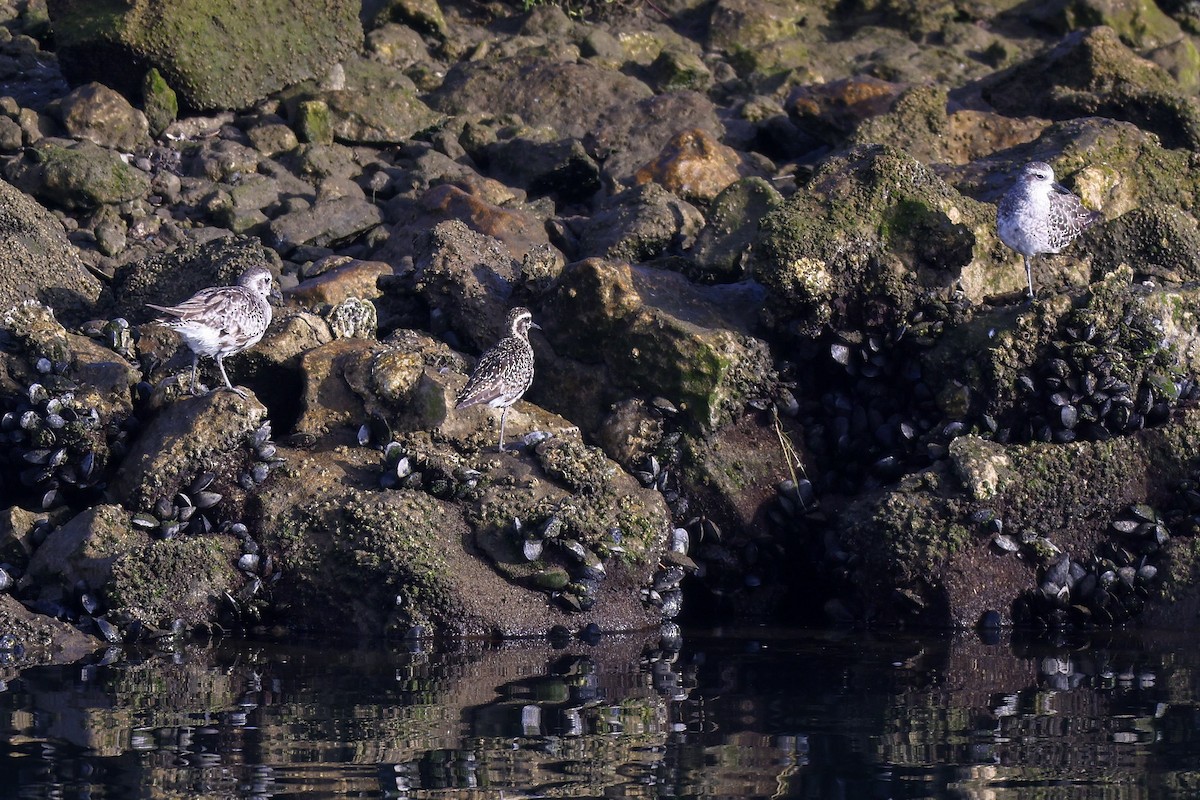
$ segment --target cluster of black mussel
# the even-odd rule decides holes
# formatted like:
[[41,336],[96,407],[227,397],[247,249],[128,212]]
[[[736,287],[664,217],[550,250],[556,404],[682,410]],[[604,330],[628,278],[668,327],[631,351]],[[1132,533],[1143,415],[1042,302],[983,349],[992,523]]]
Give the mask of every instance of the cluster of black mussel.
[[[178,634],[184,629],[180,620],[160,630],[107,608],[101,590],[81,583],[69,588],[24,579],[32,555],[55,529],[81,511],[105,500],[107,490],[148,410],[154,387],[143,381],[135,387],[132,408],[100,401],[93,389],[77,381],[68,362],[38,356],[31,366],[34,379],[17,394],[0,397],[0,492],[6,504],[39,510],[41,515],[26,536],[11,536],[0,550],[0,592],[10,592],[32,610],[76,624],[114,643]],[[159,539],[209,532],[231,533],[239,539],[242,552],[236,566],[248,577],[237,598],[228,595],[222,621],[234,629],[253,624],[267,603],[261,595],[281,574],[263,553],[247,525],[235,518],[242,504],[227,496],[234,486],[244,495],[266,481],[272,468],[280,463],[268,421],[247,437],[242,468],[228,477],[202,471],[172,495],[159,496],[148,508],[133,511],[132,527]],[[88,331],[116,351],[129,356],[129,325],[122,319]],[[0,347],[11,353],[23,353],[23,347],[7,334],[0,332]]]
[[[599,535],[583,536],[552,511],[533,519],[513,519],[508,532],[518,553],[525,561],[539,566],[524,582],[529,587],[546,593],[551,600],[567,611],[578,612],[591,610],[597,601],[599,584],[607,578],[606,562],[623,552],[621,529],[615,525]],[[407,450],[403,444],[392,439],[386,422],[376,417],[360,426],[358,444],[380,450],[383,456],[379,484],[382,489],[420,489],[442,499],[457,499],[477,487],[482,473],[462,465],[451,468]],[[660,609],[664,620],[675,619],[683,609],[682,581],[686,574],[698,568],[688,555],[691,538],[687,529],[680,527],[671,531],[669,546],[648,586],[641,590],[642,601]],[[681,433],[669,432],[660,443],[661,463],[657,455],[648,456],[645,468],[635,474],[644,485],[661,491],[677,517],[686,510],[686,501],[682,496],[671,468],[679,459],[678,443]],[[529,451],[551,437],[547,432],[533,430],[508,447]],[[650,406],[662,421],[678,414],[670,402],[660,399]]]
[[[982,353],[976,369],[963,369],[962,375],[982,375],[971,384],[927,380],[930,358],[945,333],[969,321],[971,306],[959,297],[946,301],[931,299],[896,324],[827,330],[819,336],[796,340],[787,357],[777,362],[778,381],[771,396],[750,402],[747,410],[778,430],[783,448],[798,431],[805,457],[792,453],[794,474],[778,484],[776,496],[765,508],[763,525],[725,535],[717,521],[689,506],[688,492],[673,478],[679,449],[666,446],[637,473],[645,484],[662,490],[690,544],[695,579],[689,581],[691,609],[702,614],[713,608],[738,612],[795,610],[794,620],[861,622],[891,615],[914,621],[939,619],[939,613],[919,591],[901,589],[886,612],[863,593],[863,557],[840,540],[819,498],[853,497],[930,467],[947,457],[951,440],[968,433],[1000,443],[1101,441],[1165,423],[1178,406],[1200,400],[1200,385],[1190,376],[1178,374],[1153,322],[1131,302],[1118,323],[1104,325],[1086,304],[1061,317],[1054,334],[1004,390],[987,385],[989,371]],[[985,509],[966,522],[973,531],[992,536],[997,554],[1016,550],[1039,566],[1037,584],[1013,603],[1013,620],[1038,626],[1119,624],[1135,615],[1160,587],[1164,545],[1175,528],[1183,500],[1156,512],[1140,504],[1112,523],[1112,536],[1090,556],[1074,562],[1062,554],[1043,531],[1003,532],[1003,521]],[[1179,494],[1200,505],[1200,491],[1189,485]]]

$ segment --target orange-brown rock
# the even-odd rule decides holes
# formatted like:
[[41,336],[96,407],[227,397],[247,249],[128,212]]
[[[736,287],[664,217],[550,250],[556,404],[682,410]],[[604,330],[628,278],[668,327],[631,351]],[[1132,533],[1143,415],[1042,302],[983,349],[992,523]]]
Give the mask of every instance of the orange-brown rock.
[[537,245],[548,245],[549,241],[542,221],[533,215],[520,209],[502,207],[453,185],[443,184],[431,188],[421,197],[421,205],[427,211],[445,220],[460,220],[473,230],[496,239],[503,243],[513,258],[519,262]]
[[894,83],[864,75],[837,80],[822,84],[800,86],[792,91],[786,102],[788,112],[803,123],[815,124],[833,133],[843,135],[850,133],[864,120],[888,112],[905,88],[902,84]]
[[326,305],[335,305],[351,297],[366,299],[379,298],[382,294],[377,284],[378,278],[395,273],[392,265],[378,261],[364,261],[356,259],[343,259],[343,263],[301,283],[287,292],[287,296],[310,309],[318,309]]
[[741,159],[736,151],[715,139],[712,135],[701,129],[692,129],[680,133],[671,139],[656,159],[638,170],[635,175],[635,181],[638,185],[650,182],[658,183],[679,197],[688,200],[710,201],[725,188],[741,177]]

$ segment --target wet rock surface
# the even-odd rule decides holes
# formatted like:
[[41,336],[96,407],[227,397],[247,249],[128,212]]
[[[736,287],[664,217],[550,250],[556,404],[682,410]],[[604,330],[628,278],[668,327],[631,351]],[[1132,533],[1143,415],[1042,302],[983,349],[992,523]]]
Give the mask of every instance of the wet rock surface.
[[[637,629],[684,615],[881,624],[1107,626],[1138,620],[1194,624],[1198,345],[1195,48],[1187,9],[1061,3],[1045,10],[853,4],[816,9],[755,0],[562,8],[407,3],[361,19],[354,3],[305,4],[282,25],[272,2],[216,12],[227,34],[174,42],[163,33],[187,28],[120,9],[56,0],[49,9],[54,38],[31,10],[13,6],[0,22],[0,240],[0,597],[20,645],[148,640],[192,630],[510,637],[566,628]],[[174,303],[264,265],[284,290],[263,340],[224,365],[244,395],[222,390],[207,358],[193,386],[190,353],[145,305]],[[1063,252],[1034,258],[1035,299],[1025,301],[1022,260],[996,237],[994,205],[1029,160],[1040,160],[1104,219]],[[533,310],[534,385],[507,413],[508,453],[495,453],[498,408],[455,409],[462,384],[514,305]],[[303,41],[281,65],[277,41]],[[264,44],[247,63],[245,36]]]

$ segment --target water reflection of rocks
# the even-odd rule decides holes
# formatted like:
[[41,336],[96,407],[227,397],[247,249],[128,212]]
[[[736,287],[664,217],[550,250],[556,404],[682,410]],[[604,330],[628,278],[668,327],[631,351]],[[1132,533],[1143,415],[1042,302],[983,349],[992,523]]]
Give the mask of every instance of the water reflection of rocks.
[[54,785],[66,796],[225,796],[420,797],[633,796],[908,796],[916,784],[929,796],[1014,798],[1037,787],[1067,787],[1053,797],[1083,797],[1090,785],[1139,787],[1130,797],[1151,796],[1186,779],[1196,760],[1200,659],[1188,642],[1128,633],[1088,640],[1017,640],[851,632],[803,634],[756,629],[750,634],[682,637],[671,627],[653,634],[602,637],[594,646],[580,642],[460,643],[451,650],[320,648],[227,642],[142,654],[115,654],[87,665],[30,667],[5,674],[0,699],[4,774],[28,796]]

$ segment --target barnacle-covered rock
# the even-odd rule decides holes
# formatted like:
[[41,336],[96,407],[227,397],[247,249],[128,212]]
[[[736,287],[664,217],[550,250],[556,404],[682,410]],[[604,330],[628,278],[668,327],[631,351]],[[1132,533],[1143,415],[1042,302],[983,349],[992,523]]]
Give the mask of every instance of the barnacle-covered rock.
[[[1004,622],[1042,620],[1041,624],[1111,624],[1126,621],[1161,591],[1168,596],[1195,591],[1189,569],[1164,579],[1158,553],[1189,554],[1192,548],[1176,547],[1170,523],[1146,503],[1146,487],[1174,487],[1188,475],[1200,437],[1200,412],[1189,407],[1163,426],[1105,440],[1056,444],[1007,445],[997,449],[1007,459],[1009,480],[1001,481],[986,501],[972,495],[941,465],[906,477],[894,488],[864,497],[842,510],[825,535],[828,543],[854,556],[843,587],[857,613],[882,619],[911,617],[943,624],[971,626],[988,610],[999,610]],[[1111,603],[1112,585],[1099,597],[1093,581],[1119,582],[1123,568],[1129,568],[1127,588],[1136,592]],[[897,590],[913,591],[924,603],[906,611],[888,601],[888,594]],[[998,520],[991,510],[1002,512],[1004,533],[1026,558],[1006,556],[1011,547],[997,548]],[[1076,605],[1092,609],[1085,618],[1071,608]],[[1041,574],[1055,563],[1063,574]],[[988,508],[987,523],[978,512]]]
[[335,338],[374,338],[378,325],[377,314],[373,303],[356,297],[349,297],[329,309],[326,318]]
[[21,346],[25,354],[25,360],[32,364],[43,358],[53,363],[65,364],[69,357],[70,347],[66,328],[56,319],[54,309],[35,299],[29,298],[6,309],[0,319],[4,331]]
[[9,637],[3,656],[5,666],[24,666],[36,664],[55,663],[67,664],[76,662],[104,646],[103,640],[84,632],[68,623],[28,609],[16,599],[8,595],[0,595],[0,628]]
[[129,453],[113,485],[114,494],[130,508],[152,509],[161,497],[171,498],[184,489],[201,473],[212,472],[225,480],[236,481],[236,476],[255,457],[248,446],[265,420],[266,408],[252,397],[244,398],[233,392],[215,391],[206,395],[181,399],[168,405],[149,421],[130,445]]
[[168,628],[178,619],[185,628],[229,629],[233,625],[218,623],[224,616],[226,598],[241,595],[248,581],[235,567],[241,549],[237,537],[227,534],[154,540],[142,533],[139,546],[132,548],[113,562],[111,579],[104,588],[110,619],[122,625],[137,624]]
[[[295,627],[344,630],[347,618],[362,632],[401,634],[414,626],[459,635],[526,635],[546,632],[553,624],[581,625],[593,620],[605,630],[643,627],[662,615],[643,609],[636,588],[649,579],[649,560],[667,525],[662,508],[613,465],[595,478],[598,488],[591,494],[569,492],[549,479],[526,457],[508,454],[465,457],[425,433],[408,433],[379,450],[357,446],[329,451],[286,452],[289,460],[260,492],[261,514],[251,522],[263,532],[263,552],[277,559],[286,576],[271,589],[280,621]],[[529,519],[526,529],[552,538],[530,563],[510,533],[515,518]],[[604,549],[614,525],[622,525],[628,550]],[[388,489],[378,489],[381,465],[398,478]],[[545,592],[556,592],[565,598],[548,610]],[[555,508],[563,521],[546,526]],[[561,580],[548,579],[557,570],[562,570]],[[479,559],[482,550],[494,564]]]

